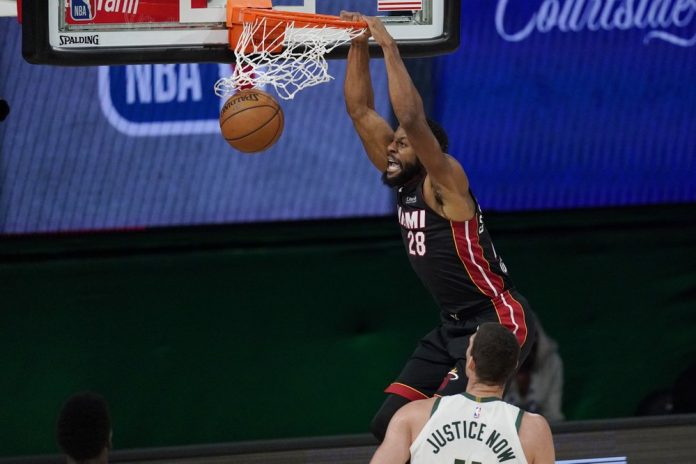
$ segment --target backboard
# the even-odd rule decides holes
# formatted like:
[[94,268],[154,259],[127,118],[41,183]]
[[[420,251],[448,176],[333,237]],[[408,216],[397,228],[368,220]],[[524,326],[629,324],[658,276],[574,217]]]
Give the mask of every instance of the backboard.
[[[228,49],[228,31],[225,23],[226,0],[17,0],[22,2],[23,56],[29,63],[78,66],[151,63],[215,62],[234,62],[234,53]],[[459,31],[460,1],[449,0],[273,0],[274,9],[336,15],[343,9],[381,17],[399,44],[402,54],[407,57],[435,55],[453,51],[459,45]],[[348,50],[345,46],[334,50],[329,58],[343,57]]]

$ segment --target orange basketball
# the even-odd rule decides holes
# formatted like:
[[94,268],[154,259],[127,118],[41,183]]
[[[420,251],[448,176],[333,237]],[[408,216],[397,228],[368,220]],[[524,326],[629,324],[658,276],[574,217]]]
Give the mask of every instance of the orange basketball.
[[231,96],[222,107],[219,120],[221,131],[227,142],[233,147],[241,152],[250,153],[260,152],[269,148],[276,142],[282,133],[284,126],[284,117],[282,109],[274,98],[267,93],[257,89],[245,89]]

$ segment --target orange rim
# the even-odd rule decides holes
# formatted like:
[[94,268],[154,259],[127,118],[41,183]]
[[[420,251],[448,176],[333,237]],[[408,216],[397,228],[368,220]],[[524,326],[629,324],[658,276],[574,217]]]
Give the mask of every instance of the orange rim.
[[[265,8],[233,7],[227,7],[227,20],[229,43],[229,49],[235,50],[245,24],[252,24],[264,18],[269,26],[268,36],[261,38],[265,43],[270,45],[285,32],[287,26],[290,22],[299,27],[327,27],[347,29],[362,29],[367,28],[367,23],[363,21],[345,21],[336,16],[309,13],[280,11]],[[276,43],[268,51],[273,53],[282,51],[282,46]]]
[[270,9],[242,8],[233,7],[228,9],[227,16],[227,23],[228,27],[232,27],[246,23],[251,23],[255,22],[261,18],[266,18],[274,21],[278,23],[285,22],[294,22],[296,26],[305,27],[313,27],[328,26],[336,28],[351,29],[362,29],[367,28],[367,23],[363,21],[350,21],[342,20],[337,16],[298,12],[279,11]]

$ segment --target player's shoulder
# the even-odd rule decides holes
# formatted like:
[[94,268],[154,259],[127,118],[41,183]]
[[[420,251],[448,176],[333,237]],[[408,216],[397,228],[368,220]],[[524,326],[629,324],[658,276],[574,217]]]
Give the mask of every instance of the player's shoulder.
[[396,415],[400,415],[405,418],[419,417],[425,414],[429,415],[433,409],[434,405],[439,402],[439,398],[429,398],[425,399],[412,401],[405,405],[397,411]]
[[528,412],[524,411],[520,428],[520,433],[522,433],[524,429],[532,434],[537,434],[547,432],[550,434],[550,427],[548,422],[542,415]]
[[405,405],[398,410],[390,421],[389,428],[393,429],[399,433],[404,433],[409,434],[412,442],[416,439],[430,419],[433,408],[437,401],[436,397],[413,401]]
[[437,400],[436,398],[428,398],[409,402],[398,410],[394,415],[391,421],[396,426],[403,426],[407,424],[410,426],[424,423],[430,417],[433,407]]

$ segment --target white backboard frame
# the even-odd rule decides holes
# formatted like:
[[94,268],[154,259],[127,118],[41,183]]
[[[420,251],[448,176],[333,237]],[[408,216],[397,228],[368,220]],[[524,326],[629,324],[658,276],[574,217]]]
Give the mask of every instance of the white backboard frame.
[[[176,9],[178,1],[179,22],[120,22],[108,23],[92,21],[77,22],[73,19],[66,20],[65,8],[70,0],[22,0],[24,7],[23,55],[30,63],[80,65],[211,61],[234,62],[234,54],[228,48],[228,32],[225,24],[226,10],[226,0],[209,0],[207,8],[192,8],[192,0],[172,0],[171,9]],[[438,44],[446,43],[445,52],[450,51],[458,45],[459,35],[459,24],[456,20],[456,41],[453,33],[444,27],[454,7],[458,16],[460,8],[459,1],[447,0],[423,0],[423,10],[419,12],[398,13],[394,16],[380,16],[389,31],[401,47],[406,45],[405,56],[420,56],[444,53],[437,50]],[[305,0],[303,6],[280,6],[278,10],[315,13],[317,9],[317,2],[330,2],[334,0]],[[335,51],[329,58],[339,58],[345,55],[347,47]],[[90,0],[94,4],[107,0]]]

